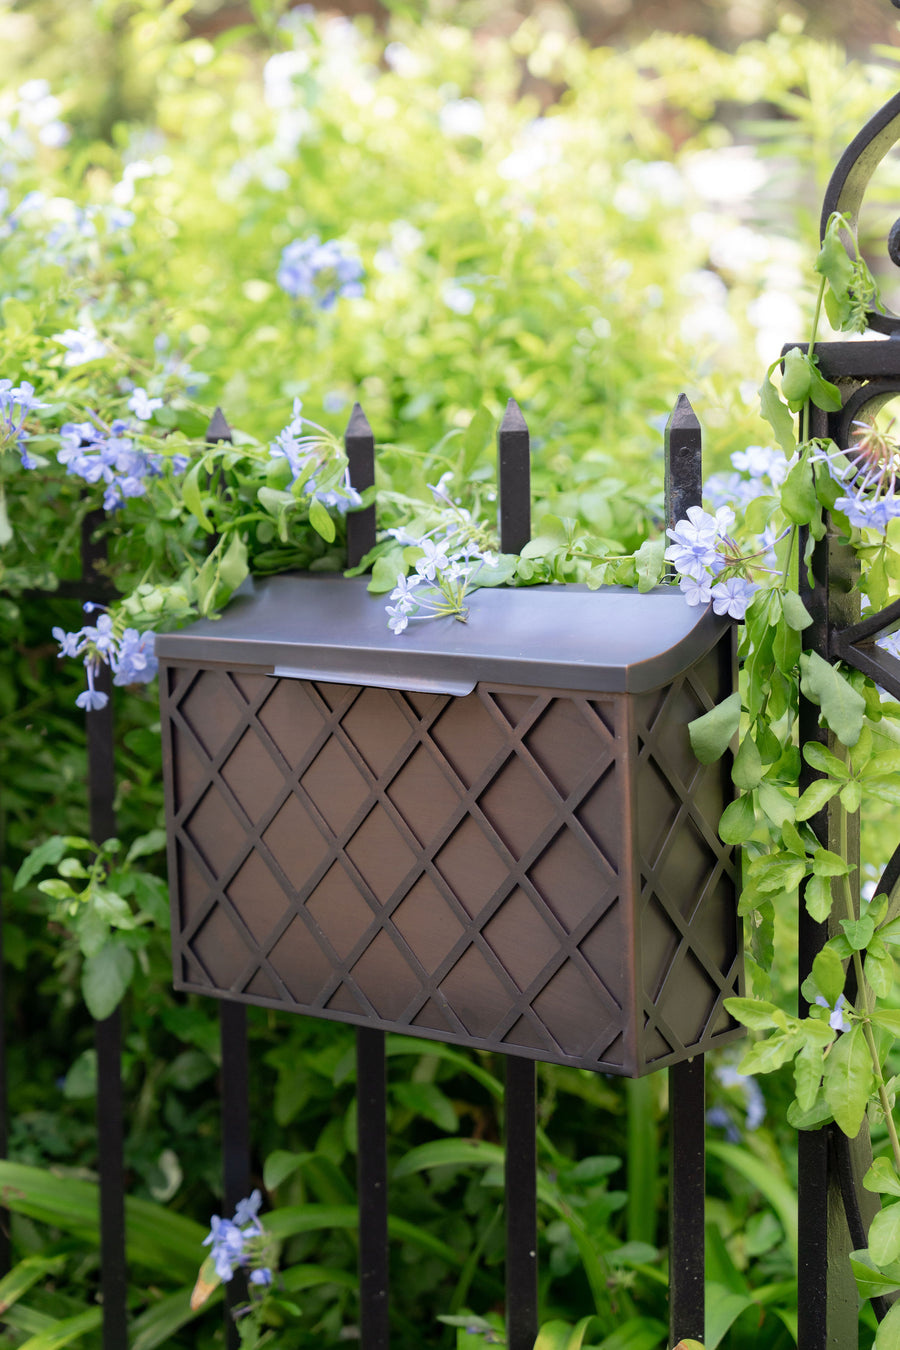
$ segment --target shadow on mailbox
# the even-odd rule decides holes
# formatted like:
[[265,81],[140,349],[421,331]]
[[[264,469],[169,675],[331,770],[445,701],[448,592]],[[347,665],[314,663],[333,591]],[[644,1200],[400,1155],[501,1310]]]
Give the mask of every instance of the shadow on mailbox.
[[[444,617],[394,637],[364,578],[284,574],[245,583],[223,616],[159,638],[175,987],[185,990],[630,1077],[686,1059],[743,1033],[722,1006],[741,986],[742,962],[733,853],[717,836],[718,820],[732,793],[728,760],[701,766],[691,751],[687,724],[732,692],[735,677],[733,627],[707,609],[691,609],[675,588],[589,590],[577,585],[479,590],[468,624]],[[522,503],[521,473],[514,491],[505,486],[501,428],[501,493]],[[699,427],[695,495],[699,501]]]

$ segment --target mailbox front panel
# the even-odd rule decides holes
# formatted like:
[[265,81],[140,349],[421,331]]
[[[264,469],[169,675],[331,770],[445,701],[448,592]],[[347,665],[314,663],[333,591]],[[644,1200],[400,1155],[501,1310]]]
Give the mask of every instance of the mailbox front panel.
[[[572,693],[482,684],[470,695],[427,694],[272,677],[262,671],[172,663],[163,674],[163,704],[176,988],[610,1072],[633,1074],[680,1057],[711,1030],[732,1032],[720,999],[734,989],[735,951],[729,949],[720,974],[699,968],[701,1017],[667,1037],[668,1022],[652,1026],[643,1006],[666,990],[666,970],[696,962],[684,931],[660,937],[657,905],[641,899],[641,867],[630,851],[632,798],[627,786],[637,748],[626,695]],[[705,839],[710,884],[720,887],[726,850],[695,822],[692,828]],[[675,791],[695,816],[696,784],[686,787],[676,773]],[[649,911],[648,954],[642,958],[641,907]],[[658,1038],[647,1056],[639,1046],[644,1025]],[[672,775],[654,759],[653,774]]]

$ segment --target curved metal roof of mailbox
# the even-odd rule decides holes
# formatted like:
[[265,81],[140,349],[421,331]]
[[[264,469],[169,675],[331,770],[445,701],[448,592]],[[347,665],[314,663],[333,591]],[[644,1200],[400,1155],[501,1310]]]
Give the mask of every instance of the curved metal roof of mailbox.
[[679,590],[662,586],[643,594],[627,588],[607,588],[592,592],[580,585],[480,589],[472,593],[467,623],[449,617],[412,623],[399,637],[388,630],[384,597],[367,593],[367,577],[347,579],[336,575],[283,574],[244,582],[219,620],[202,620],[180,632],[158,635],[156,649],[160,658],[210,664],[267,666],[277,676],[464,695],[484,680],[537,687],[623,693],[644,693],[666,684],[694,664],[712,647],[730,621],[713,615],[712,608],[689,607]]

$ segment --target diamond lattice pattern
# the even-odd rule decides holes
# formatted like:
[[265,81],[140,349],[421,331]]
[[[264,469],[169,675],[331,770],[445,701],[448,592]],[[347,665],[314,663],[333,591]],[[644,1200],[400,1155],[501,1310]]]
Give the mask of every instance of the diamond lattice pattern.
[[[364,1021],[568,1063],[622,1071],[634,1012],[630,864],[619,856],[625,834],[621,777],[624,770],[623,699],[480,687],[464,698],[284,680],[203,670],[179,679],[170,700],[178,902],[181,919],[181,976],[184,984],[343,1020]],[[708,1021],[721,1002],[722,979],[711,966],[730,967],[734,954],[721,939],[714,954],[695,952],[690,927],[705,908],[729,903],[728,878],[691,797],[695,786],[648,714],[646,766],[654,808],[643,837],[644,987],[652,986],[644,1016],[651,1057],[668,1057],[688,1042],[691,1024]],[[669,839],[687,814],[687,841],[676,858],[687,884],[672,887]],[[668,992],[680,965],[697,987],[689,1006]]]

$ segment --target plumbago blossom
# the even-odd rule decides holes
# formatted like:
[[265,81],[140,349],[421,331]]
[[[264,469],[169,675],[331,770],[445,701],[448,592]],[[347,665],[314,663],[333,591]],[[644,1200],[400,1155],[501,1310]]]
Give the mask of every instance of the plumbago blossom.
[[107,665],[113,672],[113,683],[119,687],[147,683],[157,676],[158,662],[154,653],[155,635],[151,630],[140,633],[136,628],[124,627],[111,616],[104,606],[86,603],[83,610],[88,614],[100,611],[96,623],[86,624],[77,631],[67,632],[60,627],[53,627],[52,634],[60,646],[59,658],[83,658],[87,679],[87,687],[76,699],[76,705],[87,712],[105,708],[109,696],[94,686],[102,665]]
[[364,270],[360,260],[352,254],[346,244],[336,239],[322,242],[316,233],[305,239],[292,241],[284,248],[277,274],[277,283],[292,299],[310,299],[320,310],[331,310],[339,298],[359,298],[365,293],[362,281]]
[[[191,1298],[191,1308],[196,1311],[207,1301],[220,1282],[227,1283],[239,1272],[246,1274],[251,1301],[233,1310],[234,1319],[247,1319],[251,1325],[261,1309],[274,1282],[273,1270],[277,1259],[277,1245],[258,1218],[261,1201],[260,1191],[256,1188],[249,1197],[240,1201],[231,1220],[213,1214],[210,1223],[210,1230],[202,1245],[211,1247],[209,1256],[202,1264]],[[243,1331],[240,1343],[245,1344]]]
[[481,531],[474,525],[468,511],[452,502],[445,489],[450,475],[445,475],[437,485],[428,485],[436,501],[450,516],[450,522],[439,526],[423,535],[416,536],[401,528],[388,531],[402,545],[420,551],[412,577],[398,573],[397,585],[390,595],[393,604],[386,606],[389,627],[397,636],[405,631],[412,620],[452,616],[462,622],[467,620],[466,595],[482,568],[495,566],[497,559],[485,546]]
[[815,1005],[828,1010],[830,1014],[828,1020],[830,1028],[839,1033],[844,1033],[850,1031],[852,1025],[844,1015],[844,1008],[850,1010],[845,995],[841,992],[832,1006],[822,994],[815,997]]
[[873,529],[884,536],[890,520],[900,518],[900,497],[896,494],[900,481],[900,446],[888,433],[879,431],[874,425],[855,420],[854,444],[845,449],[826,450],[812,457],[813,462],[825,463],[831,475],[844,487],[844,494],[835,500],[834,509],[845,514],[851,525],[861,529]]
[[[145,496],[149,479],[162,477],[167,457],[141,448],[135,441],[135,431],[126,419],[116,419],[107,428],[98,418],[96,422],[65,423],[60,430],[61,447],[57,453],[58,462],[65,466],[68,474],[79,477],[89,484],[104,483],[103,507],[110,513],[121,508],[126,499]],[[135,390],[130,405],[138,420],[145,419],[161,401],[148,398],[143,390]],[[190,462],[185,455],[174,455],[168,459],[174,474],[182,473]],[[143,395],[136,409],[133,405],[138,395]]]
[[705,482],[703,492],[704,497],[714,509],[724,505],[741,508],[760,496],[776,494],[786,479],[789,469],[789,462],[781,450],[766,446],[751,445],[742,450],[733,452],[730,457],[734,472],[729,473],[713,474]]
[[336,444],[334,437],[324,428],[302,415],[302,400],[294,398],[292,418],[269,445],[269,456],[274,459],[283,458],[288,464],[291,474],[291,488],[298,484],[309,497],[323,506],[333,508],[342,513],[361,506],[362,499],[358,491],[350,485],[349,468],[344,468],[336,482],[331,481],[331,476],[325,476],[325,486],[319,486],[319,481],[327,474]]
[[687,516],[666,532],[673,542],[665,552],[665,559],[672,563],[679,576],[679,586],[690,605],[713,603],[715,613],[742,620],[760,584],[746,576],[752,570],[767,571],[760,552],[745,554],[728,532],[735,523],[735,515],[729,506],[719,506],[713,516],[697,505],[688,509]]
[[0,384],[0,432],[2,449],[15,449],[19,453],[22,465],[26,469],[35,469],[39,463],[27,450],[24,443],[28,436],[24,427],[25,419],[31,412],[45,408],[47,405],[37,400],[33,386],[26,381],[15,387],[10,379],[1,379]]

